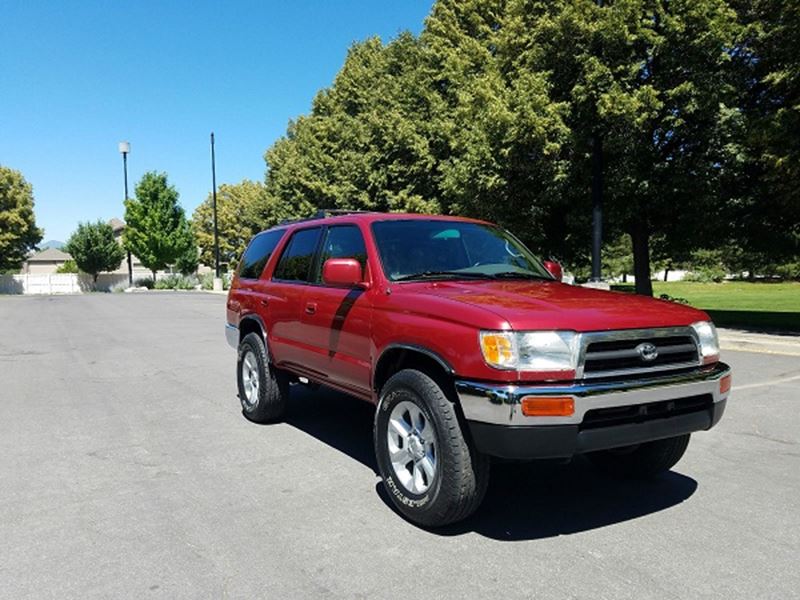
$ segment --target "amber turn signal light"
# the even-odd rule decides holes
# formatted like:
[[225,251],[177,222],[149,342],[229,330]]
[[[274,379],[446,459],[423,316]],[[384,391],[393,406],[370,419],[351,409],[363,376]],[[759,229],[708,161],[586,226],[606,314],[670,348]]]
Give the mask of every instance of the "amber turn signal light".
[[574,399],[571,397],[546,397],[524,396],[521,401],[523,415],[528,416],[570,416],[574,414]]
[[732,378],[730,374],[721,377],[719,386],[720,394],[724,394],[730,391],[732,382]]

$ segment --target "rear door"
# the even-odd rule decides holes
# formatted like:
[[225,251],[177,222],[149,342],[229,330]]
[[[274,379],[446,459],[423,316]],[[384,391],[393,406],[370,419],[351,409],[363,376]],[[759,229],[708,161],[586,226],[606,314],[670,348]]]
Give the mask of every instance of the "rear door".
[[323,230],[321,226],[294,230],[284,246],[268,285],[269,293],[267,298],[269,318],[269,344],[276,363],[301,371],[306,371],[309,366],[309,347],[303,321],[306,294],[314,277],[317,251]]
[[321,274],[324,261],[331,258],[354,258],[361,264],[363,280],[367,262],[367,253],[362,232],[356,224],[328,226],[323,234],[319,260],[315,261],[313,279],[314,285],[308,286],[302,315],[304,343],[308,344],[308,366],[318,372],[325,373],[330,383],[346,388],[361,395],[370,395],[370,340],[371,304],[368,291],[361,288],[347,288],[327,286],[322,280]]

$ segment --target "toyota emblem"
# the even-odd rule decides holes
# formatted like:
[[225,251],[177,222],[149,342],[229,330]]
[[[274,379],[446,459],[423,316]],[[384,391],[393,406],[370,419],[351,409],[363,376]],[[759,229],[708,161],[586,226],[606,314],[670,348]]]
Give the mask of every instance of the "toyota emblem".
[[655,360],[658,356],[658,349],[654,344],[647,342],[638,345],[635,349],[639,355],[642,361],[651,362]]

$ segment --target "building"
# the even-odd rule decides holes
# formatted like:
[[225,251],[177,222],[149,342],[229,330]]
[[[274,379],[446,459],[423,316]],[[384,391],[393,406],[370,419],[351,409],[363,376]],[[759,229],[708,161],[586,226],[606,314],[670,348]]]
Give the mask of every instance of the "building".
[[58,268],[71,259],[69,254],[53,247],[46,249],[31,256],[23,263],[22,269],[22,273],[29,274],[55,274]]

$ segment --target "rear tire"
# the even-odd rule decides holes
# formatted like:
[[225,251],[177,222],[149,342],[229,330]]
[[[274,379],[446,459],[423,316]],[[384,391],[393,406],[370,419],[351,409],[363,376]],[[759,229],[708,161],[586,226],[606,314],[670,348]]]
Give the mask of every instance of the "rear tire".
[[681,436],[644,443],[635,446],[606,450],[590,453],[586,455],[592,463],[614,476],[630,478],[649,478],[669,470],[681,459],[689,444],[690,434],[686,434]]
[[437,527],[463,520],[475,511],[483,499],[488,485],[490,462],[488,457],[477,452],[465,437],[454,406],[434,379],[418,370],[406,369],[394,374],[383,387],[374,422],[374,442],[378,467],[388,494],[398,511],[411,521],[425,527]]
[[238,350],[237,373],[239,396],[244,416],[251,421],[258,423],[274,422],[283,418],[289,393],[289,379],[286,373],[276,368],[269,362],[263,338],[257,333],[250,333],[241,340]]

